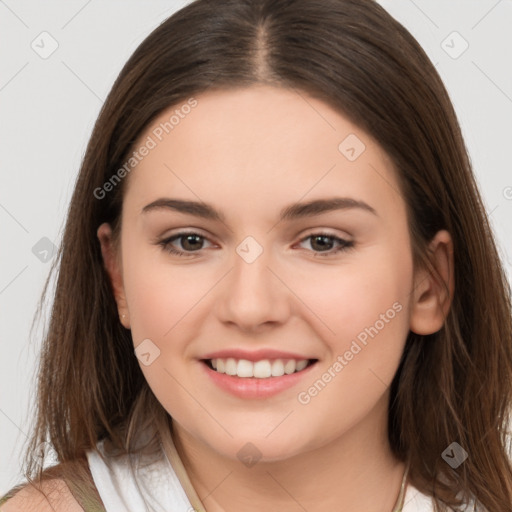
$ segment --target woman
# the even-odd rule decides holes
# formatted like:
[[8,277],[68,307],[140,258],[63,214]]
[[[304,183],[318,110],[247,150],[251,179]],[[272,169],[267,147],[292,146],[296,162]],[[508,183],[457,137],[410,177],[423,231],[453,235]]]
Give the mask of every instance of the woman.
[[[60,266],[51,322],[42,355],[37,422],[27,456],[26,476],[34,486],[17,486],[0,510],[60,509],[119,510],[343,510],[347,511],[512,510],[512,470],[506,448],[511,392],[512,360],[510,294],[476,185],[455,113],[438,74],[414,38],[376,3],[360,0],[198,1],[173,14],[140,45],[117,79],[95,126],[73,195],[59,260]],[[48,437],[60,464],[41,473],[32,456]]]

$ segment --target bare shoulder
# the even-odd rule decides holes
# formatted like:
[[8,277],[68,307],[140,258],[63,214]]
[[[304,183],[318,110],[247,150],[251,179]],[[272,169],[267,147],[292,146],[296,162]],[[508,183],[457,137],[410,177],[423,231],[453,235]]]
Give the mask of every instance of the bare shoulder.
[[34,485],[27,484],[10,499],[0,507],[0,512],[84,512],[82,508],[75,499],[64,480],[57,478],[43,482],[37,489]]

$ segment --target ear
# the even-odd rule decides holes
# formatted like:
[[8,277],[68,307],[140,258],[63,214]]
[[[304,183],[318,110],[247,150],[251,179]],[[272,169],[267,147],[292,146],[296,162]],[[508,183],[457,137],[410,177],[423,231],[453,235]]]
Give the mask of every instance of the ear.
[[97,236],[100,242],[104,266],[109,276],[112,288],[117,305],[121,323],[126,329],[130,329],[130,322],[129,313],[126,300],[122,276],[121,260],[119,255],[113,242],[112,231],[111,226],[107,223],[102,223],[97,230]]
[[455,284],[454,279],[453,244],[450,234],[445,230],[441,230],[435,236],[429,245],[429,251],[431,258],[433,269],[421,269],[416,272],[414,280],[414,288],[412,294],[410,325],[410,330],[421,335],[433,334],[441,329],[448,314],[453,297]]

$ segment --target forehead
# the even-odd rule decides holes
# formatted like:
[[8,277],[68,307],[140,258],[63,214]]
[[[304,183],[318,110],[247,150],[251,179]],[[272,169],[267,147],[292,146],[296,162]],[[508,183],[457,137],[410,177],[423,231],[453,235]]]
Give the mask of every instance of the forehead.
[[134,146],[135,151],[143,146],[151,147],[131,171],[125,200],[139,209],[159,196],[174,195],[221,204],[235,200],[244,202],[246,212],[252,204],[265,200],[267,209],[271,209],[271,197],[284,203],[296,201],[307,194],[307,200],[330,195],[335,191],[340,195],[365,196],[378,202],[401,200],[398,185],[392,163],[376,141],[329,105],[300,91],[260,85],[248,88],[210,91],[186,100],[163,111],[140,136]]

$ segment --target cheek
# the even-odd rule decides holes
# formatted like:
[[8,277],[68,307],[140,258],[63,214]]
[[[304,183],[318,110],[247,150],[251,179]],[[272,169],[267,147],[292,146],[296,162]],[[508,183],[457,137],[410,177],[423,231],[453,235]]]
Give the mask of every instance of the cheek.
[[[188,373],[191,369],[182,362],[187,355],[189,341],[197,335],[197,322],[194,322],[194,313],[200,309],[196,307],[211,286],[201,273],[192,273],[192,266],[173,267],[162,262],[161,258],[155,258],[151,250],[142,248],[132,252],[123,262],[125,290],[130,316],[132,338],[141,369],[152,391],[169,413],[195,408],[188,395],[180,383],[189,382]],[[140,355],[149,351],[151,359],[146,365]]]
[[329,328],[332,332],[323,336],[328,355],[315,378],[305,383],[296,400],[307,415],[323,417],[326,431],[335,433],[340,425],[340,417],[348,424],[360,420],[386,393],[398,367],[409,329],[408,298],[412,276],[412,266],[407,258],[397,259],[392,250],[368,261],[355,263],[335,273],[327,273],[309,286],[303,286],[299,293],[303,294],[304,300]]
[[178,293],[172,288],[179,287],[179,283],[175,282],[170,287],[165,276],[160,273],[156,267],[146,269],[142,272],[135,271],[131,273],[125,284],[131,324],[132,335],[135,345],[147,338],[158,340],[163,339],[165,335],[172,327],[176,320],[174,318],[179,311]]
[[353,338],[377,322],[381,328],[381,315],[385,316],[386,329],[392,325],[402,324],[399,332],[403,332],[403,324],[407,324],[406,310],[412,277],[412,267],[410,262],[405,259],[399,260],[393,252],[376,251],[363,259],[356,256],[337,267],[329,266],[315,269],[314,278],[305,271],[294,276],[294,291],[319,319],[330,333],[325,339],[336,339],[338,344]]
[[170,338],[176,325],[186,323],[195,306],[208,291],[211,286],[206,275],[196,265],[179,265],[166,263],[163,251],[148,245],[132,243],[127,238],[125,256],[123,260],[124,284],[126,297],[130,314],[132,335],[135,345],[147,338],[158,340],[161,350],[169,346],[164,341]]
[[307,404],[308,413],[323,415],[334,431],[340,414],[350,410],[354,418],[361,418],[386,391],[397,370],[409,330],[408,298],[412,276],[412,262],[403,251],[393,248],[381,248],[367,252],[365,258],[351,260],[350,264],[339,267],[334,273],[333,268],[315,274],[315,280],[297,279],[298,293],[329,329],[328,332],[321,326],[327,356],[314,380],[305,384],[301,395],[297,397],[299,404]]

